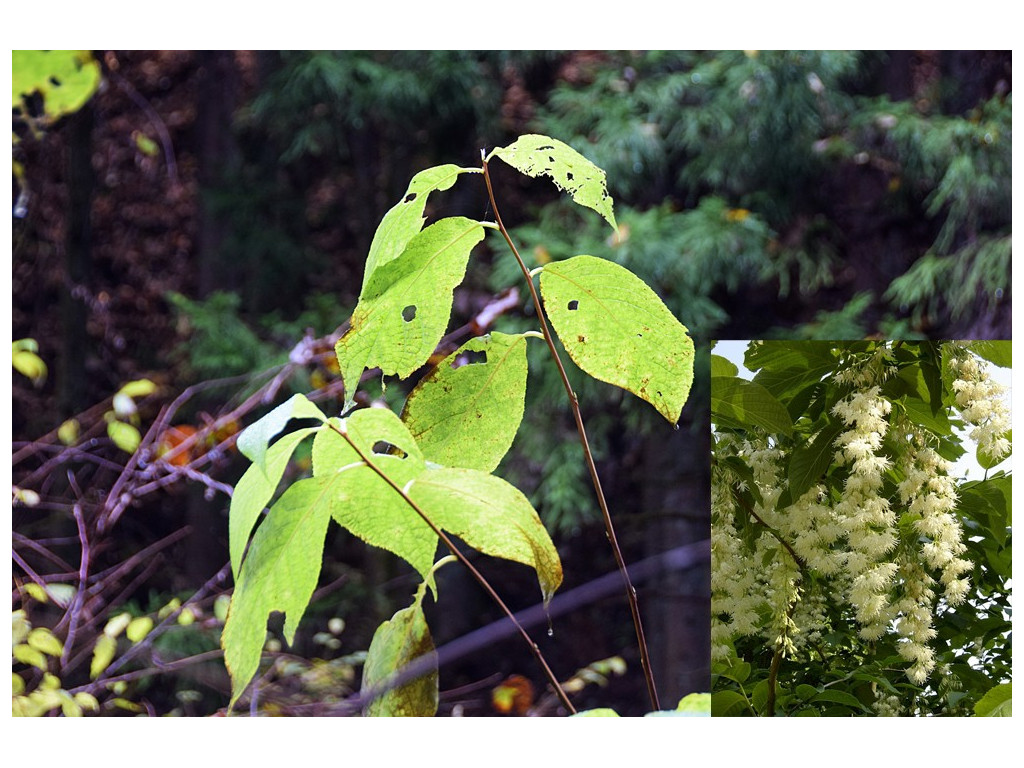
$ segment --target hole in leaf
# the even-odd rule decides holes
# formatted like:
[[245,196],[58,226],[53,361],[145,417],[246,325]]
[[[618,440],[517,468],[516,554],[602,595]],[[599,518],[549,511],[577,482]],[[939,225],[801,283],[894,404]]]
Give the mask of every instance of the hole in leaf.
[[387,455],[396,456],[403,459],[407,456],[406,452],[394,445],[382,440],[374,443],[371,450],[374,454],[381,455]]
[[572,181],[574,180],[574,176],[571,172],[567,172],[566,177],[568,181]]
[[637,337],[642,338],[642,333],[638,333],[637,336]]
[[573,300],[568,303],[568,310],[573,311],[577,310],[578,306],[578,302],[577,300]]
[[455,358],[449,366],[454,369],[467,365],[478,364],[485,364],[487,361],[487,355],[486,351],[466,351]]
[[417,193],[409,193],[403,200],[404,203],[409,203],[413,201],[417,198]]
[[57,78],[55,76],[51,76],[49,79],[50,83],[54,86],[61,86],[61,81]]
[[402,313],[403,319],[407,322],[411,322],[415,318],[416,314],[416,305],[409,305],[403,309]]

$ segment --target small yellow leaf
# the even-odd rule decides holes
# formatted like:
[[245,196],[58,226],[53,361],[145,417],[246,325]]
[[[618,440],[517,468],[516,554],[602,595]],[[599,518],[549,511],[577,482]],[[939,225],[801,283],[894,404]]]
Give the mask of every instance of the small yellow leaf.
[[177,622],[180,626],[188,626],[194,623],[196,617],[192,611],[186,608],[178,615]]
[[63,652],[63,647],[61,642],[49,629],[43,628],[37,628],[30,631],[27,642],[30,646],[43,653],[55,657],[60,657]]
[[152,619],[147,616],[133,619],[129,624],[126,630],[126,635],[131,642],[136,643],[145,638],[155,625]]
[[141,436],[138,430],[132,425],[114,419],[109,420],[107,429],[108,435],[117,447],[129,454],[134,453],[141,441]]
[[74,699],[82,709],[92,711],[99,711],[99,702],[93,695],[85,692],[75,694]]
[[83,714],[82,708],[75,700],[75,699],[65,692],[62,691],[61,705],[62,711],[65,717],[81,717]]
[[92,661],[90,667],[90,678],[95,679],[107,668],[113,659],[116,651],[117,643],[114,637],[103,633],[97,640],[94,648]]
[[46,603],[50,601],[45,590],[37,584],[33,583],[29,583],[24,585],[23,589],[31,598],[41,603]]
[[48,666],[44,655],[39,651],[26,644],[20,644],[12,647],[12,654],[15,659],[20,662],[37,668],[43,670]]
[[63,444],[70,446],[77,443],[80,433],[80,423],[75,419],[68,419],[62,423],[58,430],[58,437]]
[[20,696],[25,690],[25,683],[23,678],[19,675],[15,673],[12,673],[12,696]]
[[174,598],[158,612],[158,617],[161,621],[177,610],[181,605],[181,600],[178,598]]
[[147,379],[133,380],[122,386],[118,393],[126,396],[132,398],[144,397],[155,392],[158,386],[155,383]]
[[128,626],[132,619],[131,615],[126,612],[122,612],[108,621],[104,629],[104,634],[111,638],[116,638]]

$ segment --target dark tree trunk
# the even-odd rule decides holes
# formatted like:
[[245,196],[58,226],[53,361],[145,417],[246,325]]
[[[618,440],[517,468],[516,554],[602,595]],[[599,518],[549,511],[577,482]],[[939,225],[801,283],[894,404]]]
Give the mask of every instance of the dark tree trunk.
[[59,365],[58,400],[61,417],[69,417],[84,410],[88,404],[86,365],[90,347],[87,329],[88,313],[86,299],[92,268],[92,204],[96,178],[92,166],[92,135],[94,119],[92,104],[88,104],[68,119],[68,211],[65,259],[66,281],[60,296],[61,337],[64,343]]
[[[645,531],[647,555],[654,555],[683,545],[706,541],[710,536],[710,433],[706,408],[695,410],[692,405],[686,409],[698,413],[695,429],[685,414],[679,430],[645,442],[640,496],[643,510],[651,517]],[[662,708],[673,708],[686,693],[710,691],[710,569],[708,561],[684,571],[667,571],[648,580],[641,591],[641,612]]]
[[239,154],[232,127],[233,116],[240,89],[240,79],[233,51],[203,51],[198,54],[199,66],[196,127],[197,137],[197,157],[201,195],[201,202],[196,260],[198,264],[198,296],[203,297],[214,291],[237,289],[240,285],[241,271],[224,256],[222,247],[231,230],[229,220],[212,201],[212,194],[225,186],[228,175],[238,164]]

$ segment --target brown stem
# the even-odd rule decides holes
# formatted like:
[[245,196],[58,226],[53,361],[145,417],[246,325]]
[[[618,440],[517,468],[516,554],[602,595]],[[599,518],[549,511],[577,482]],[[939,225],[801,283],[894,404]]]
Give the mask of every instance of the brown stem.
[[502,221],[495,198],[485,155],[481,152],[483,173],[491,206],[498,228],[517,261],[529,288],[543,336],[555,362],[570,402],[586,463],[603,517],[607,538],[612,548],[615,560],[623,579],[636,633],[642,666],[652,707],[656,711],[661,709],[651,667],[650,659],[643,629],[635,590],[631,582],[622,552],[618,543],[609,509],[601,485],[595,462],[590,448],[577,397],[570,383],[545,316],[542,303],[531,275]]
[[469,570],[472,575],[505,614],[514,624],[540,665],[562,703],[571,714],[575,714],[576,710],[550,668],[537,645],[486,579],[454,544],[448,536],[439,528],[432,521],[413,499],[372,461],[346,432],[340,429],[332,422],[328,422],[329,426],[347,442],[359,456],[362,462],[382,478],[392,489],[396,491],[432,530],[458,560]]

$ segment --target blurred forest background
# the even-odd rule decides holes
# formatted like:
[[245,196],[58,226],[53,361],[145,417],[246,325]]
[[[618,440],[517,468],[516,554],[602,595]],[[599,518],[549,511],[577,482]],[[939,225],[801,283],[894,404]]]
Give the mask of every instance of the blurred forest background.
[[[227,590],[227,509],[231,488],[245,465],[232,448],[236,432],[295,390],[341,404],[331,342],[355,305],[374,229],[417,171],[439,163],[478,165],[481,152],[535,131],[563,140],[606,170],[620,229],[609,238],[603,222],[561,199],[555,187],[494,166],[501,213],[531,266],[585,252],[613,259],[651,283],[698,343],[697,383],[677,432],[629,395],[578,375],[574,380],[627,562],[676,551],[680,558],[653,563],[636,586],[664,702],[709,688],[709,566],[703,548],[709,535],[707,341],[720,338],[1010,338],[1011,56],[1009,52],[444,52],[97,51],[81,66],[97,73],[98,88],[82,106],[51,120],[43,93],[14,103],[13,339],[47,368],[25,364],[13,383],[14,561],[13,608],[27,638],[14,668],[42,711],[211,715],[225,707],[229,686],[218,649]],[[360,659],[377,624],[407,602],[414,580],[401,563],[332,529],[322,581],[293,648],[269,645],[273,662],[258,684],[254,713],[328,714],[358,686]],[[615,571],[560,384],[539,346],[531,360],[526,419],[499,473],[530,494],[562,555],[568,591]],[[556,617],[541,647],[562,680],[578,674],[577,706],[614,706],[621,714],[642,714],[646,698],[626,602],[616,588]],[[537,689],[515,699],[514,713],[553,711],[529,653],[518,640],[503,638],[441,667],[441,714],[502,714],[511,700],[491,691]],[[472,333],[536,327],[522,290],[514,261],[489,238],[475,252],[451,322],[456,347]],[[451,568],[442,574],[441,600],[431,624],[439,647],[500,617],[481,592]],[[427,214],[490,217],[483,184],[464,183],[432,197]],[[536,586],[519,566],[486,560],[479,564],[516,610],[534,604]],[[393,384],[380,396],[399,410],[408,386]],[[501,310],[488,328],[472,322],[488,306]]]

